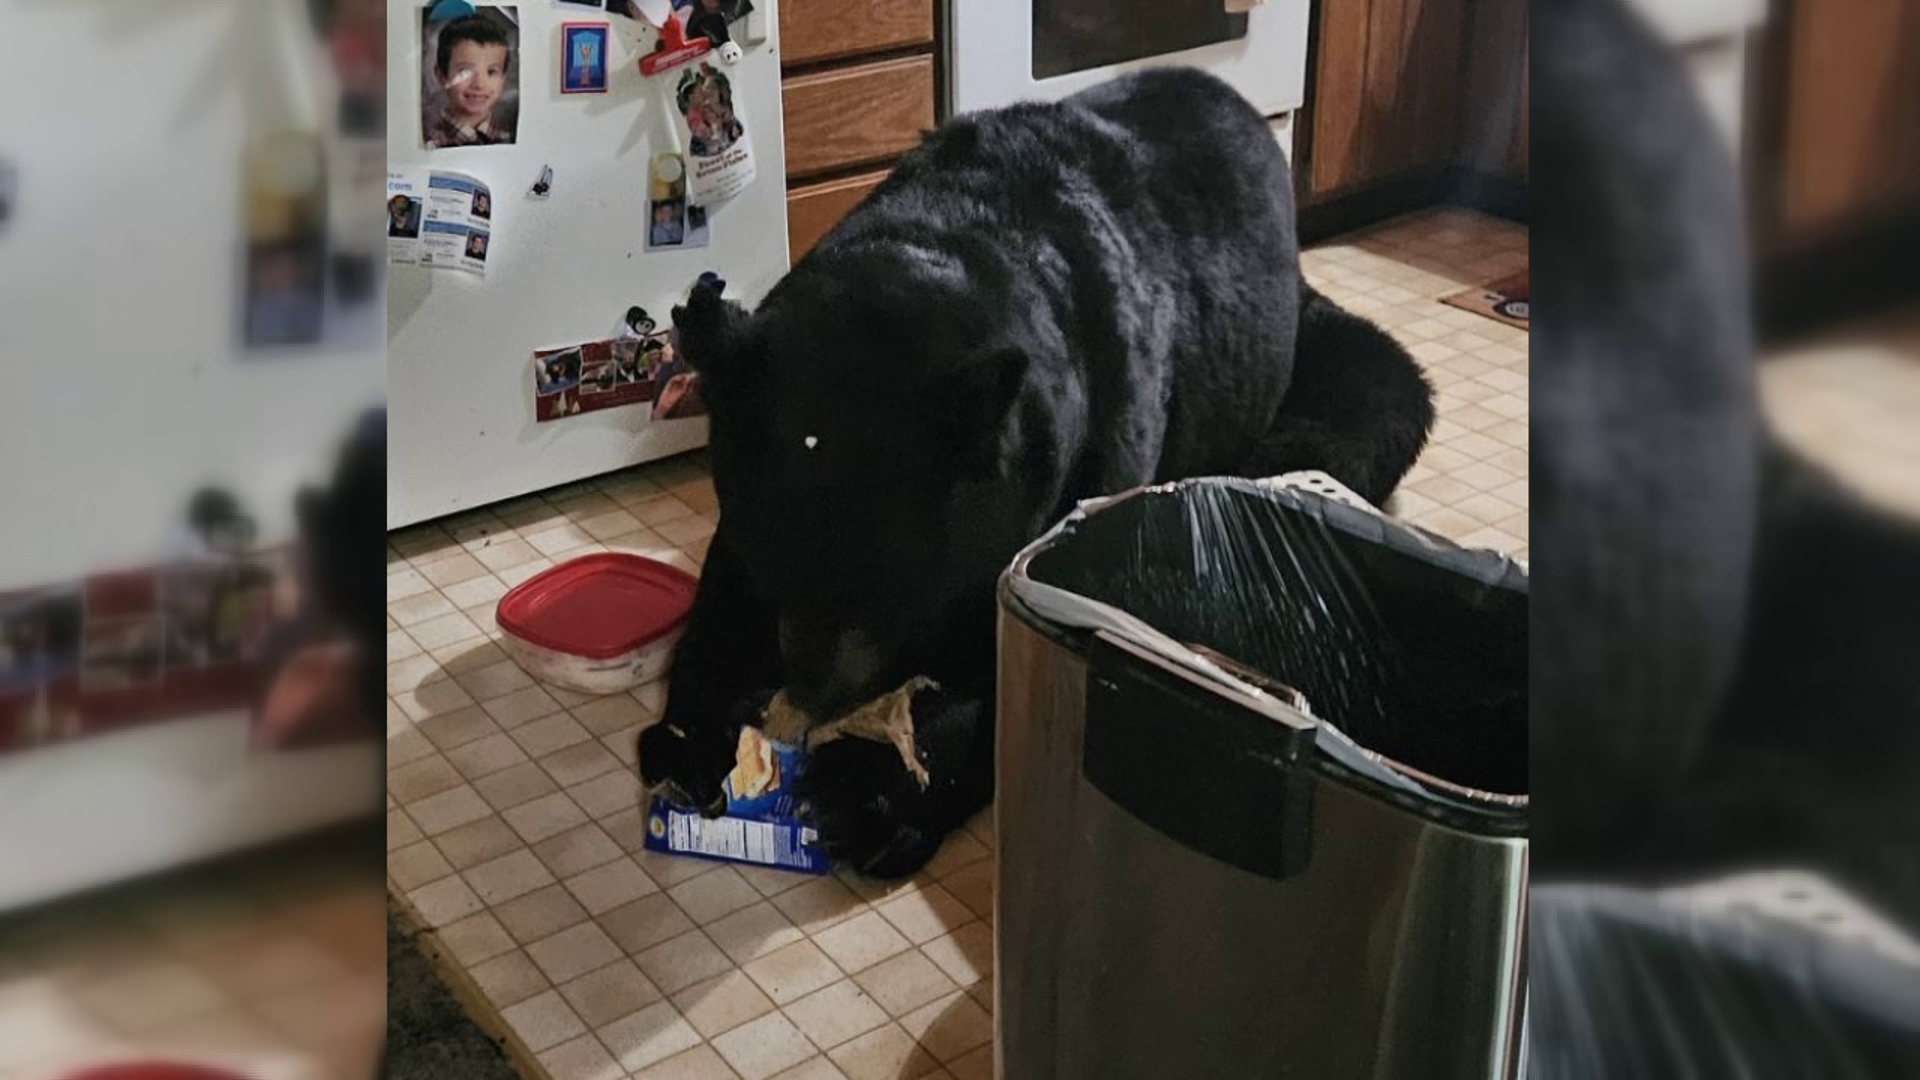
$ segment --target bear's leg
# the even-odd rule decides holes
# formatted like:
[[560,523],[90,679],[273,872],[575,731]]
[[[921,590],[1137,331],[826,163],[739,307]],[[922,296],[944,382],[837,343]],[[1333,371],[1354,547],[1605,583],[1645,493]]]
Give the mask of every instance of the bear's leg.
[[843,738],[819,747],[811,756],[799,789],[823,849],[834,861],[867,876],[885,879],[905,878],[919,871],[932,859],[947,836],[990,802],[993,782],[993,709],[990,695],[976,697],[925,690],[913,699],[915,745],[931,780],[925,790],[907,769],[894,745],[858,738]]
[[1423,448],[1435,418],[1433,391],[1415,359],[1389,335],[1366,319],[1341,310],[1312,289],[1304,287],[1292,381],[1269,432],[1258,443],[1240,470],[1243,475],[1256,478],[1309,469],[1324,471],[1376,507],[1383,503],[1410,469]]
[[663,719],[640,732],[638,755],[641,782],[688,809],[709,810],[725,805],[721,784],[732,767],[744,701],[780,684],[781,673],[775,620],[769,608],[754,595],[745,574],[732,553],[724,518],[714,536],[683,636],[675,651]]

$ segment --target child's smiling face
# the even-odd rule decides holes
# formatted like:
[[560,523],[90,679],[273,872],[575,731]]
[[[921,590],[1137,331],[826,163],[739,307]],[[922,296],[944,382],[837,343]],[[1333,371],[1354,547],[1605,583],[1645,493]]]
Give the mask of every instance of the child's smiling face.
[[443,74],[444,83],[452,111],[469,122],[476,122],[487,117],[505,87],[509,51],[505,45],[460,41],[451,48],[447,69]]

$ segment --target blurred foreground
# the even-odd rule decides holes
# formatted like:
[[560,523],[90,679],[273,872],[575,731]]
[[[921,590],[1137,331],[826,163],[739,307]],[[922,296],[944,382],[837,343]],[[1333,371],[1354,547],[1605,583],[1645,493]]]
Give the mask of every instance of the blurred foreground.
[[378,1058],[384,995],[384,919],[375,835],[379,810],[378,697],[365,691],[378,666],[360,592],[378,593],[384,444],[369,467],[341,462],[342,442],[383,395],[382,123],[383,5],[360,0],[147,3],[142,0],[0,0],[0,353],[13,380],[0,440],[0,754],[0,1077],[66,1080],[78,1066],[150,1056],[227,1065],[250,1078],[365,1080]]
[[[1536,7],[1534,288],[1542,311],[1534,338],[1532,721],[1531,1076],[1557,1079],[1637,1076],[1890,1077],[1920,1075],[1920,534],[1920,368],[1911,315],[1887,315],[1887,286],[1904,271],[1873,238],[1910,227],[1920,190],[1857,154],[1807,155],[1804,140],[1840,118],[1758,113],[1753,130],[1787,129],[1750,147],[1745,170],[1715,134],[1679,62],[1618,0],[1569,0]],[[1791,87],[1807,98],[1862,87],[1862,70],[1886,74],[1863,85],[1888,103],[1907,102],[1914,54],[1852,57],[1790,37]],[[1894,125],[1908,109],[1891,106],[1857,118],[1892,162],[1920,147],[1920,129]],[[1776,36],[1846,29],[1839,5],[1798,1],[1776,11]],[[1818,216],[1803,213],[1812,176],[1832,195],[1835,170],[1868,180],[1873,199],[1826,199]],[[1824,276],[1872,283],[1873,305],[1843,290],[1804,288]],[[1902,35],[1920,31],[1914,5],[1882,5]],[[1764,349],[1755,328],[1793,326],[1803,336]],[[1879,321],[1834,327],[1833,316],[1873,310]]]
[[117,888],[0,922],[0,1075],[27,1080],[65,1080],[73,1066],[112,1061],[176,1061],[228,1068],[251,1080],[365,1080],[380,1056],[385,1016],[385,937],[368,931],[384,926],[384,891],[379,884],[376,827],[343,830]]

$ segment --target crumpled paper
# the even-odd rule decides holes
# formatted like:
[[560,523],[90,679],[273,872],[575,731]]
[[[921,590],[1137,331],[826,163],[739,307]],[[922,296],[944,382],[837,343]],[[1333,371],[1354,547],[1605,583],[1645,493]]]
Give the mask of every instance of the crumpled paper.
[[821,746],[841,738],[850,737],[891,744],[899,753],[904,766],[925,791],[931,784],[931,774],[919,758],[913,730],[912,705],[913,696],[923,690],[939,690],[939,685],[929,678],[916,676],[898,688],[876,698],[845,716],[826,724],[821,724],[790,701],[784,691],[778,693],[763,712],[763,730],[769,739],[793,745],[802,745],[809,753]]

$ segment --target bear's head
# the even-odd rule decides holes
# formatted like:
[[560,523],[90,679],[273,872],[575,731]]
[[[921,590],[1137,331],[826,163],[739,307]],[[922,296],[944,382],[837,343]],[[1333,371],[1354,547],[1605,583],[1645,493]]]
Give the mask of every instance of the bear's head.
[[992,608],[995,580],[1012,556],[1049,522],[1065,485],[1066,447],[1079,432],[1062,428],[1061,388],[1043,378],[1028,320],[988,312],[977,283],[955,266],[892,252],[870,261],[810,273],[808,263],[787,278],[753,314],[703,286],[672,314],[682,353],[701,378],[711,416],[711,456],[722,524],[718,539],[778,617],[785,688],[793,702],[817,718],[831,718],[917,674],[914,659],[943,651],[959,623]]

